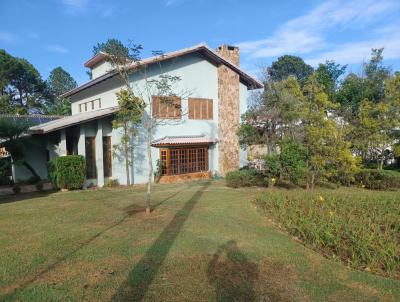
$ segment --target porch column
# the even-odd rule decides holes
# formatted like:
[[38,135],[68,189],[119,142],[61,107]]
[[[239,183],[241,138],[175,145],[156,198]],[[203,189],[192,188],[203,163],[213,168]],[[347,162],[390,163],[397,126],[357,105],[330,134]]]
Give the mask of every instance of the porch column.
[[96,153],[96,157],[97,177],[97,183],[98,187],[100,187],[104,186],[104,177],[103,156],[103,137],[102,120],[98,118],[97,123],[97,131],[95,141]]
[[[86,160],[86,146],[85,137],[86,139],[85,132],[85,126],[84,124],[80,124],[80,134],[78,140],[78,147],[77,145],[78,151],[78,155],[81,155],[85,157],[85,162]],[[87,185],[86,176],[85,174],[85,179],[83,185],[83,189],[85,190],[87,189]]]
[[78,155],[86,156],[85,141],[85,128],[84,124],[80,124],[80,133],[78,141]]
[[60,132],[60,137],[59,152],[59,156],[66,156],[67,154],[66,134],[66,130],[65,129],[61,129]]

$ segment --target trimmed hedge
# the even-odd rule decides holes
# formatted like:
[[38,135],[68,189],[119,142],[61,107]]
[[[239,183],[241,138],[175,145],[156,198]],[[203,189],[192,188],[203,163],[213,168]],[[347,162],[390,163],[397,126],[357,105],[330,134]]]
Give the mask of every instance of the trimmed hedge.
[[366,188],[371,189],[381,190],[396,189],[400,188],[400,173],[394,171],[388,170],[366,169],[362,169],[355,175],[355,179],[357,183]]
[[53,163],[49,163],[49,170],[50,178],[55,185],[59,188],[64,189],[81,189],[84,183],[85,176],[86,172],[86,167],[85,158],[80,155],[71,155],[65,156],[57,157]]
[[225,178],[226,180],[227,186],[235,188],[241,187],[258,186],[264,186],[266,185],[263,174],[255,170],[249,169],[244,169],[240,170],[234,171],[227,173]]

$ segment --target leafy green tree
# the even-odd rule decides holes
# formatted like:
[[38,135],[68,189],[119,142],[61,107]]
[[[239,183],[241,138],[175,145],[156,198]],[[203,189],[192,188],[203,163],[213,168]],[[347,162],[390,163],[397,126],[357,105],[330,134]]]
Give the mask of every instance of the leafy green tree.
[[371,54],[371,59],[362,65],[362,72],[360,76],[353,73],[349,74],[342,82],[338,90],[336,99],[342,106],[341,110],[347,120],[351,123],[351,119],[357,116],[360,104],[366,99],[374,103],[377,103],[381,101],[385,98],[385,83],[390,77],[390,69],[383,65],[383,48],[379,49],[372,49]]
[[393,76],[385,82],[385,99],[379,102],[373,102],[366,99],[361,102],[357,118],[353,121],[350,134],[352,138],[354,152],[359,153],[365,164],[376,159],[378,168],[382,169],[385,162],[391,154],[393,150],[397,152],[398,136],[398,127],[400,127],[400,76]]
[[344,74],[347,67],[347,65],[342,66],[339,64],[337,64],[333,61],[328,60],[323,64],[319,64],[319,65],[316,71],[316,75],[319,83],[324,85],[324,90],[328,97],[333,100],[335,99],[338,82],[339,78]]
[[285,55],[280,57],[275,61],[272,64],[267,70],[270,80],[274,82],[279,81],[286,79],[289,75],[296,77],[301,86],[304,84],[308,77],[312,74],[314,70],[310,65],[306,64],[302,58],[295,56],[289,55]]
[[61,98],[61,95],[77,87],[77,84],[73,77],[61,67],[55,67],[50,73],[49,77],[46,82],[48,90],[50,94],[50,98],[48,103],[45,108],[45,114],[62,115],[69,115],[71,112],[71,104],[69,100]]
[[302,136],[302,130],[300,122],[302,109],[304,102],[304,97],[300,86],[294,76],[290,76],[283,80],[276,82],[265,82],[264,92],[258,96],[258,98],[251,108],[242,116],[242,122],[238,132],[241,145],[258,144],[267,144],[270,153],[274,151],[279,140],[286,137],[296,138]]
[[36,68],[25,59],[17,58],[10,55],[3,50],[0,50],[0,91],[2,96],[7,95],[10,103],[10,111],[22,114],[26,114],[32,112],[41,112],[43,104],[45,103],[48,97],[46,90],[46,85]]
[[53,95],[57,98],[58,98],[63,94],[77,87],[77,84],[73,77],[66,71],[61,67],[60,66],[55,68],[51,71],[47,81],[48,88],[52,94]]
[[118,152],[124,154],[126,174],[127,176],[127,185],[131,184],[130,177],[129,168],[133,163],[131,156],[134,147],[132,142],[133,138],[137,133],[137,128],[141,120],[145,106],[144,102],[130,91],[126,89],[121,89],[117,94],[117,98],[118,102],[119,110],[115,116],[112,124],[114,129],[118,129],[123,128],[123,133],[119,143],[113,146],[114,152]]
[[340,86],[336,95],[336,100],[341,106],[341,112],[346,115],[346,120],[351,119],[355,115],[356,115],[360,104],[365,97],[364,84],[364,79],[354,73],[350,73],[342,82]]
[[370,61],[363,66],[363,72],[365,75],[365,98],[375,103],[382,101],[385,97],[385,83],[390,77],[390,69],[383,65],[383,48],[378,49],[372,49],[371,53],[371,57]]
[[353,175],[357,168],[357,160],[352,156],[349,143],[345,141],[343,130],[332,116],[330,112],[339,106],[332,102],[328,97],[324,91],[324,87],[318,82],[316,75],[314,75],[309,78],[304,87],[304,93],[306,97],[306,103],[303,120],[305,127],[305,137],[304,144],[308,151],[308,164],[311,176],[309,182],[311,188],[314,188],[315,184],[318,179],[339,179],[339,177],[345,182],[350,182]]
[[142,98],[136,96],[130,81],[130,74],[138,69],[133,68],[127,68],[127,64],[138,62],[140,53],[142,46],[138,45],[130,44],[126,46],[116,39],[108,39],[106,42],[97,44],[93,49],[93,53],[95,54],[101,51],[105,53],[106,59],[110,64],[119,77],[122,82],[122,88],[116,93],[119,107],[119,110],[113,121],[113,129],[122,129],[122,136],[120,142],[114,145],[114,155],[121,154],[125,160],[125,164],[127,181],[127,185],[131,185],[129,168],[133,163],[131,157],[134,147],[133,140],[137,133],[137,128],[143,116],[144,110],[146,106]]

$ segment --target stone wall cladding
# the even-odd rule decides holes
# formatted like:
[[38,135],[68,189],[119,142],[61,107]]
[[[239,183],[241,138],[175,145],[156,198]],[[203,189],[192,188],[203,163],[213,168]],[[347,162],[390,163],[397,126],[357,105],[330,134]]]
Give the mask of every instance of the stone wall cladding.
[[[219,153],[219,173],[223,176],[228,172],[239,168],[240,154],[239,137],[238,139],[237,131],[239,126],[240,114],[239,78],[239,75],[231,69],[222,64],[218,68],[218,86],[219,108],[219,141],[218,145]],[[238,49],[236,48],[230,51],[222,46],[217,49],[217,52],[233,63],[238,65],[239,61]],[[232,57],[227,56],[231,53]]]

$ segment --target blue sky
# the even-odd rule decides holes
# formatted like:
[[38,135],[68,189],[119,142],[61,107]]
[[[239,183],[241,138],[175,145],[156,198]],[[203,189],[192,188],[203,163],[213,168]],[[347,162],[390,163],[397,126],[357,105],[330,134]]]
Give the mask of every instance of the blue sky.
[[214,48],[223,43],[239,45],[241,49],[241,67],[255,75],[260,67],[268,65],[279,56],[285,54],[299,55],[314,66],[330,58],[342,64],[350,63],[349,70],[359,72],[361,62],[368,59],[371,48],[385,47],[385,63],[392,65],[394,70],[400,70],[400,0],[371,1],[367,0],[302,1],[288,0],[275,1],[193,0],[149,0],[145,1],[71,0],[0,0],[0,46],[13,55],[26,58],[39,70],[45,79],[54,67],[61,66],[73,75],[80,85],[88,80],[83,63],[91,57],[93,45],[114,36],[124,42],[131,40],[144,46],[143,57],[149,56],[152,50],[172,51],[203,42]]

